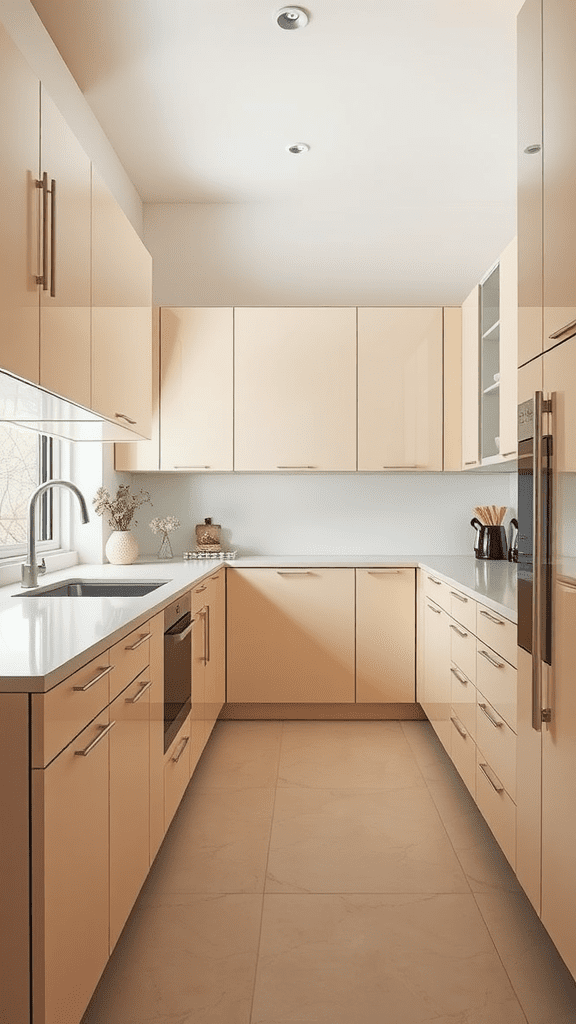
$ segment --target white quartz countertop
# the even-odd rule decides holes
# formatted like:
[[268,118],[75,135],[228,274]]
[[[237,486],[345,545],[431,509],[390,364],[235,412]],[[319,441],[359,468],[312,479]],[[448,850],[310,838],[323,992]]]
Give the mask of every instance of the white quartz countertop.
[[0,692],[45,692],[178,598],[201,579],[216,572],[223,564],[231,568],[282,567],[364,567],[395,566],[422,567],[511,620],[516,622],[516,566],[504,561],[480,561],[471,556],[388,557],[376,554],[370,557],[259,556],[238,558],[232,561],[207,560],[139,561],[132,565],[77,565],[42,576],[41,587],[67,579],[136,580],[166,581],[161,587],[142,597],[67,597],[23,596],[19,583],[0,588]]

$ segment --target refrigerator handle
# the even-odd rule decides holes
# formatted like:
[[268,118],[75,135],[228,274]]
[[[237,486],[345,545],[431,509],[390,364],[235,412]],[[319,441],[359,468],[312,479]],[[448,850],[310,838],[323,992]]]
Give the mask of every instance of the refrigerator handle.
[[543,406],[543,391],[536,391],[534,395],[533,474],[533,571],[532,604],[532,728],[540,733],[542,726],[542,659],[541,602],[542,567],[542,473]]

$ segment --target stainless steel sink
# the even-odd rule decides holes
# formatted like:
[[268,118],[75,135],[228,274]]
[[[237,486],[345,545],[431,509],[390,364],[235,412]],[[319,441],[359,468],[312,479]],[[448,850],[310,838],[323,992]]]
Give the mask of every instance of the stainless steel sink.
[[144,596],[171,581],[129,580],[121,580],[71,579],[58,582],[48,586],[24,590],[12,596],[20,597],[27,596],[74,597],[133,597]]

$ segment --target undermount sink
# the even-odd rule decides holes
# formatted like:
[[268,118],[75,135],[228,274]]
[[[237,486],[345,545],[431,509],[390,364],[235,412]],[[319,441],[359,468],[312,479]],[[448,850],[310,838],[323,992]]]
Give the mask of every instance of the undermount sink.
[[171,581],[156,581],[103,580],[71,579],[58,582],[49,586],[27,589],[12,596],[90,597],[133,597],[144,596]]

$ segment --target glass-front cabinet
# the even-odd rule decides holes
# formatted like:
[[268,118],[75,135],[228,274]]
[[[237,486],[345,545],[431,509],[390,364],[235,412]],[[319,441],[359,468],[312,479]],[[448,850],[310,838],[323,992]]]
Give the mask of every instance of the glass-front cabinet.
[[479,353],[480,367],[480,457],[482,461],[500,454],[500,272],[500,265],[496,264],[489,272],[480,284],[480,349]]

